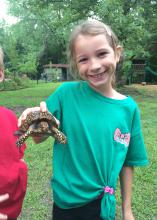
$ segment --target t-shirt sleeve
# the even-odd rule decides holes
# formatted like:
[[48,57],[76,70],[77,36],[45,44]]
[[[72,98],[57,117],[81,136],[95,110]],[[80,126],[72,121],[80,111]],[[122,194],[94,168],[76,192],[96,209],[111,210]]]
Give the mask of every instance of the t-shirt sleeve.
[[140,113],[138,108],[136,105],[136,110],[135,108],[132,124],[131,135],[130,142],[128,148],[128,150],[124,164],[124,165],[129,166],[144,166],[148,164],[148,160],[147,155],[146,148],[143,137],[142,130],[141,131]]
[[46,100],[47,107],[50,112],[60,121],[61,121],[61,111],[62,107],[61,109],[60,93],[60,87],[56,89],[53,94],[50,95]]

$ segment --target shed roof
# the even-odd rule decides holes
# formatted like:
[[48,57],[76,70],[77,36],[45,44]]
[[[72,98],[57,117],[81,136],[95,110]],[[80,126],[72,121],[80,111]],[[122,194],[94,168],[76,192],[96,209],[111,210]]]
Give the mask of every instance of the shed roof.
[[44,68],[54,68],[52,67],[57,68],[69,68],[69,65],[67,64],[53,64],[52,63],[44,65]]

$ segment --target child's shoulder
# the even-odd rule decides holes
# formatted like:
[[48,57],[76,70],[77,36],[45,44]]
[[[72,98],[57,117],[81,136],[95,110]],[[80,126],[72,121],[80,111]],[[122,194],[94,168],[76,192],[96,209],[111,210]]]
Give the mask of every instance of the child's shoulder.
[[127,101],[126,102],[128,110],[129,111],[133,112],[133,113],[139,110],[139,109],[138,105],[132,96],[128,95],[126,95],[126,99]]
[[63,82],[58,88],[59,91],[71,90],[72,88],[72,90],[79,87],[77,86],[80,86],[80,82],[76,81],[71,81],[69,82]]
[[122,94],[121,92],[114,90],[113,91],[112,98],[116,101],[117,101],[122,104],[124,104],[122,103],[129,105],[127,106],[131,106],[134,107],[132,106],[136,107],[137,105],[136,100],[135,102],[134,98],[129,95],[125,94]]
[[137,108],[138,105],[137,104],[133,97],[129,95],[126,96],[128,99],[129,104],[136,108]]
[[3,116],[6,117],[6,116],[12,118],[10,117],[15,118],[16,118],[16,117],[15,113],[11,110],[3,106],[0,106],[0,114],[2,118]]
[[126,106],[128,110],[132,112],[135,112],[138,108],[138,106],[136,102],[133,97],[132,97],[129,95],[123,94],[116,91],[115,90],[114,96],[115,100],[117,100],[122,104],[124,104],[125,108]]
[[3,113],[9,114],[13,112],[9,109],[3,106],[0,106],[0,112]]

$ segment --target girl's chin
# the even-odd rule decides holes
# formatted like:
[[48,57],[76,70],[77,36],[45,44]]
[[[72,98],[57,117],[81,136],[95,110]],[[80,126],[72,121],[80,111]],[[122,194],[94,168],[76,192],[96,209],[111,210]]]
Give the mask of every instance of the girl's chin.
[[94,88],[97,89],[104,87],[106,85],[105,81],[104,83],[98,83],[97,81],[97,83],[89,81],[89,85]]

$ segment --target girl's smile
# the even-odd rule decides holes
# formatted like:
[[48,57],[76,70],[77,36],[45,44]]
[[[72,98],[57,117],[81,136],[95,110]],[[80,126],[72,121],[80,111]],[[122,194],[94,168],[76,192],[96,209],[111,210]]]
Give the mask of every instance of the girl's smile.
[[92,82],[94,79],[95,82],[102,81],[106,76],[106,71],[105,71],[101,73],[89,74],[87,75],[88,79],[88,80]]

